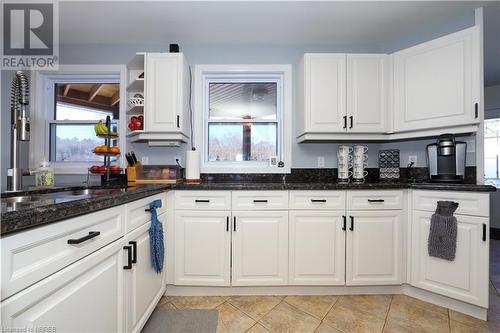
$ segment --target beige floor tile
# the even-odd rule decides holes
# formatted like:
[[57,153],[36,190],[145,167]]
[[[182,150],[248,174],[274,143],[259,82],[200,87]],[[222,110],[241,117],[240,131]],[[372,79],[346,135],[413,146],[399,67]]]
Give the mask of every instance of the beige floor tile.
[[170,296],[169,299],[174,306],[179,309],[213,309],[215,308],[224,302],[224,298],[217,296],[208,296],[204,297],[198,296]]
[[242,311],[248,315],[252,318],[258,321],[260,319],[280,303],[282,299],[280,297],[272,296],[233,296],[228,299],[228,302]]
[[384,324],[384,319],[379,318],[371,314],[354,309],[345,307],[337,303],[324,318],[324,322],[333,327],[343,332],[350,333],[378,333],[382,331]]
[[282,332],[297,332],[303,333],[314,332],[316,328],[320,325],[321,321],[314,317],[301,311],[285,302],[282,302],[272,310],[259,321],[263,326],[273,332],[279,333]]
[[220,305],[215,309],[219,310],[217,333],[244,333],[256,323],[256,321],[252,319],[232,305],[226,302]]
[[[406,328],[408,332],[446,332],[449,330],[448,313],[448,309],[439,307],[433,305],[425,306],[426,302],[420,301],[415,301],[410,297],[403,298],[394,296],[387,318],[387,321],[391,323],[386,331],[397,332],[396,330],[390,330],[390,328],[396,325]],[[445,312],[443,313],[442,308]]]
[[406,304],[410,304],[413,306],[418,307],[446,315],[448,314],[448,309],[443,307],[426,302],[409,296],[403,295],[393,295],[393,299],[392,304],[395,305]]
[[249,329],[246,333],[270,333],[270,331],[265,328],[261,325],[257,323]]
[[162,305],[158,305],[157,308],[162,309],[170,309],[174,310],[177,309],[172,303],[168,302],[164,303]]
[[339,301],[339,304],[345,307],[354,309],[369,313],[378,317],[382,319],[386,318],[392,298],[392,295],[354,295],[350,296],[342,296]]
[[328,325],[324,322],[322,322],[320,326],[316,329],[315,333],[342,333],[342,332]]
[[323,319],[324,317],[339,298],[338,296],[287,296],[284,301],[293,306],[319,319]]
[[495,332],[483,327],[473,326],[469,326],[464,324],[460,322],[454,321],[453,320],[450,322],[451,332],[452,333],[488,333]]
[[390,320],[385,323],[383,333],[445,333],[449,332],[449,327],[430,327],[422,328],[421,326],[412,324],[411,322]]
[[479,319],[450,309],[449,312],[450,316],[450,320],[462,323],[463,324],[470,326],[478,327],[482,327],[486,328],[489,324],[487,322]]
[[157,305],[157,307],[159,307],[166,303],[169,303],[169,299],[165,296],[162,296],[159,301]]

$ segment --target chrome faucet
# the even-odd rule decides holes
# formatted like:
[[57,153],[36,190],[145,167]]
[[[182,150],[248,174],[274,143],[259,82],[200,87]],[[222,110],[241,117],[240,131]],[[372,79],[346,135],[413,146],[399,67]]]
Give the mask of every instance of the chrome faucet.
[[23,71],[17,71],[12,81],[11,96],[11,140],[10,163],[10,167],[7,172],[7,191],[17,191],[22,189],[22,179],[23,175],[26,175],[19,166],[19,145],[20,141],[30,141],[30,124],[28,115],[29,95],[29,82],[27,77]]

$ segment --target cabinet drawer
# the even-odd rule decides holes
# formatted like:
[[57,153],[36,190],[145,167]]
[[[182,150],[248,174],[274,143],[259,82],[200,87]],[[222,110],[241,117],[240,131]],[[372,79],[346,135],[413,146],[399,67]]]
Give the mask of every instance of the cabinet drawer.
[[355,190],[347,192],[347,210],[373,210],[396,209],[403,209],[403,191],[397,190],[372,190],[362,191]]
[[[124,213],[123,206],[119,206],[59,222],[2,238],[1,246],[2,270],[1,274],[2,280],[1,290],[2,300],[35,283],[104,246],[123,236],[124,232]],[[68,239],[76,240],[88,235],[92,232],[97,232],[101,234],[77,244],[68,244]]]
[[198,210],[200,209],[205,210],[231,210],[231,192],[227,191],[175,191],[175,210]]
[[290,200],[289,204],[291,209],[300,209],[323,210],[345,210],[345,191],[290,191]]
[[414,210],[418,210],[434,212],[437,206],[437,201],[453,201],[459,203],[458,209],[454,212],[457,214],[489,217],[489,193],[460,192],[452,191],[425,191],[415,190],[412,194],[412,202]]
[[233,210],[273,210],[288,209],[288,191],[236,191],[232,192],[232,196]]
[[167,210],[166,203],[166,197],[165,193],[161,193],[156,195],[150,196],[127,204],[127,214],[126,231],[127,233],[137,228],[151,220],[151,213],[145,209],[149,209],[150,203],[156,200],[162,200],[162,207],[157,209],[157,214],[159,215],[163,213]]

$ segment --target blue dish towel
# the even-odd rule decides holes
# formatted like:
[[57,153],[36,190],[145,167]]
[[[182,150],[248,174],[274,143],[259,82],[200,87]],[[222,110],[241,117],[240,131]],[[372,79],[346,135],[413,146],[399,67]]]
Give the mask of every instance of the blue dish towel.
[[164,244],[163,227],[161,223],[158,219],[157,213],[156,209],[162,206],[161,200],[156,200],[150,203],[151,219],[151,224],[149,232],[150,236],[150,245],[152,265],[156,273],[161,273],[163,269],[164,259]]

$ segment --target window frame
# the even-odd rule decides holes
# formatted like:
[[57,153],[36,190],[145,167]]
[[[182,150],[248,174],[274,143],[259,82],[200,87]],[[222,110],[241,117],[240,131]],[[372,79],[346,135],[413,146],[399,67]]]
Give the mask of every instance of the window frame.
[[[36,71],[31,71],[33,102],[30,107],[31,129],[31,139],[29,143],[30,154],[29,159],[29,168],[34,169],[38,168],[40,162],[44,160],[49,160],[50,156],[50,123],[77,123],[80,121],[61,121],[55,120],[55,102],[54,94],[55,83],[116,83],[120,84],[120,99],[119,112],[120,118],[117,123],[120,132],[124,133],[125,125],[125,117],[126,95],[125,91],[126,83],[126,67],[123,65],[60,65],[58,70]],[[89,167],[96,162],[61,162],[51,161],[50,163],[56,174],[87,174]],[[121,156],[126,149],[125,146],[126,142],[125,138],[122,134],[118,139],[118,144],[121,149]],[[119,160],[120,166],[124,168],[123,155]],[[83,123],[92,123],[92,121],[85,121]]]
[[[194,92],[195,105],[193,119],[194,131],[192,141],[200,153],[200,172],[205,173],[289,173],[291,169],[291,107],[292,103],[291,84],[292,67],[288,64],[264,65],[243,65],[195,65]],[[278,140],[277,144],[278,160],[284,162],[284,167],[269,166],[269,162],[254,162],[250,161],[232,162],[208,162],[208,136],[209,84],[215,82],[277,82],[277,121],[254,121],[254,123],[265,122],[277,123],[278,131],[277,136]],[[226,121],[231,122],[241,123],[238,121]],[[225,121],[212,121],[220,123]]]
[[[490,184],[497,187],[500,187],[500,154],[498,151],[495,157],[496,157],[496,178],[486,177],[486,173],[485,171],[484,178],[486,184]],[[499,117],[494,117],[485,119],[483,124],[484,128],[484,140],[491,138],[495,138],[497,141],[497,145],[499,145],[500,143],[500,135],[498,131],[497,134],[496,138],[494,137],[487,137],[486,134],[486,122],[491,120],[495,120],[499,122],[500,122],[500,114]],[[485,170],[486,168],[486,150],[484,153],[484,160]]]

